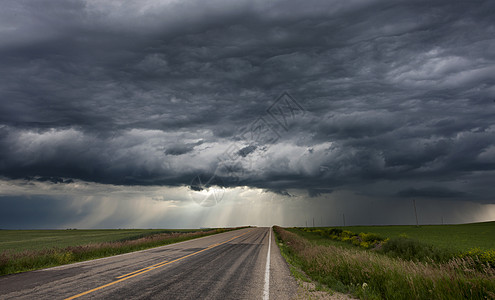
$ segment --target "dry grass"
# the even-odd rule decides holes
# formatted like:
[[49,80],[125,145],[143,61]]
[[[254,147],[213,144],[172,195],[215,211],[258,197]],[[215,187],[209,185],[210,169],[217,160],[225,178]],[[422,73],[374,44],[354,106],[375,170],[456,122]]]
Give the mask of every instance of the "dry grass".
[[317,288],[317,284],[310,282],[304,282],[299,280],[298,283],[299,285],[297,293],[297,296],[292,299],[295,300],[304,300],[308,299],[315,300],[350,300],[355,299],[348,295],[336,292],[323,291]]

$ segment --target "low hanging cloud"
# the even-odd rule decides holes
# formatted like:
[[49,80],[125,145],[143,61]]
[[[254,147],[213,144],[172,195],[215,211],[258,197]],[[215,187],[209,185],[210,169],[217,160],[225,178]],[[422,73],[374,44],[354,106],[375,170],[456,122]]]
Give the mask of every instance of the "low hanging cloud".
[[466,193],[439,187],[427,187],[425,188],[411,188],[400,191],[398,195],[402,197],[410,197],[431,198],[453,198],[464,197]]
[[182,155],[193,151],[195,147],[202,144],[204,142],[201,140],[195,143],[183,144],[175,144],[170,146],[165,150],[165,154],[169,155],[173,155],[177,156],[178,155]]

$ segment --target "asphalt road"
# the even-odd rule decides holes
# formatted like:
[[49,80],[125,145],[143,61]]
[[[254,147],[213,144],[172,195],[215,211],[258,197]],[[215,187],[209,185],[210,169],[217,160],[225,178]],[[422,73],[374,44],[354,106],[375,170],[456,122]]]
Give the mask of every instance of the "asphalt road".
[[277,246],[274,237],[269,228],[253,228],[233,231],[142,251],[90,261],[41,270],[0,277],[0,299],[290,299],[296,296],[297,287]]

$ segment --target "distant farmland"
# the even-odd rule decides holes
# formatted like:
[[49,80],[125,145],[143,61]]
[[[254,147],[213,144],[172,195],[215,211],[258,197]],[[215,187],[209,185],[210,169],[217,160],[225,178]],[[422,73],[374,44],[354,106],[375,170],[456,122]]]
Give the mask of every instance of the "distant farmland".
[[3,275],[39,269],[76,262],[142,250],[215,234],[241,228],[219,228],[217,229],[208,229],[154,230],[150,229],[146,230],[137,229],[133,230],[0,230],[0,275]]
[[413,239],[442,248],[448,248],[452,250],[461,252],[466,251],[472,248],[479,248],[485,250],[491,250],[495,249],[495,222],[478,223],[453,225],[425,225],[417,227],[415,226],[361,226],[337,227],[342,229],[357,232],[375,233],[386,238],[407,237]]
[[0,230],[0,252],[8,250],[16,252],[26,250],[37,250],[55,247],[60,248],[71,246],[78,246],[93,243],[114,242],[132,239],[136,239],[151,235],[162,233],[166,233],[179,232],[184,233],[189,232],[204,231],[204,229],[180,229],[168,230],[146,229],[105,229],[101,230]]

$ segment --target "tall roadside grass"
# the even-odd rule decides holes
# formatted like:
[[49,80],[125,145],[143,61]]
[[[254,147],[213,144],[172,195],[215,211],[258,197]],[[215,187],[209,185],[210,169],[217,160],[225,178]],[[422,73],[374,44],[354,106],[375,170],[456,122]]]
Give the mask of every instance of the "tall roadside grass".
[[[338,228],[291,228],[290,231],[297,233],[304,233],[309,239],[319,236],[323,238],[348,243],[361,248],[374,250],[392,257],[396,257],[408,260],[428,262],[432,260],[436,262],[449,262],[453,257],[465,258],[470,257],[482,269],[485,264],[495,267],[495,249],[485,250],[487,249],[473,248],[467,251],[461,251],[450,248],[441,247],[421,241],[417,239],[411,238],[404,234],[391,238],[386,238],[374,233],[356,233]],[[457,241],[453,240],[451,243],[455,245]]]
[[495,299],[495,269],[488,264],[481,264],[470,257],[460,258],[453,258],[447,262],[439,263],[432,261],[414,261],[387,256],[374,251],[357,248],[354,249],[330,245],[318,245],[296,234],[274,226],[275,233],[282,243],[282,250],[297,263],[307,275],[321,283],[341,292],[349,292],[362,299]]
[[55,266],[109,256],[132,252],[179,242],[241,228],[230,228],[228,229],[218,229],[185,233],[164,233],[144,236],[134,239],[127,239],[115,242],[94,243],[90,244],[60,248],[55,247],[41,250],[27,250],[19,252],[9,251],[4,251],[0,253],[0,275],[5,275]]

